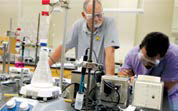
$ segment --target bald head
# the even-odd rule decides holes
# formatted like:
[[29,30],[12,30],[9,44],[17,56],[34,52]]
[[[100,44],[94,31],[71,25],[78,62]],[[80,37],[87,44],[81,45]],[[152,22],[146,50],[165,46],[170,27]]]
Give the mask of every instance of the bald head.
[[[92,11],[93,7],[93,0],[86,0],[83,5],[83,12],[81,13],[84,19],[86,20],[87,24],[89,30],[91,30],[92,22],[92,13],[93,9]],[[102,10],[103,12],[101,2],[99,0],[95,0],[95,11],[94,20],[94,24],[95,28],[97,28],[101,26],[103,22],[103,14]]]
[[[85,1],[83,5],[83,10],[86,11],[87,11],[88,7],[91,6],[92,6],[92,4],[93,0],[85,0]],[[99,6],[102,10],[102,5],[100,1],[99,0],[95,0],[96,5],[100,5]]]

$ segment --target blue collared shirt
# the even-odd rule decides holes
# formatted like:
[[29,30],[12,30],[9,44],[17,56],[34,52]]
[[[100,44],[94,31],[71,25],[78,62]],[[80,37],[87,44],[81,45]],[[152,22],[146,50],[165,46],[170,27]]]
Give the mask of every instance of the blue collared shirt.
[[[104,20],[101,26],[99,28],[98,27],[94,33],[93,46],[93,50],[96,54],[96,58],[95,57],[94,53],[93,53],[92,58],[92,60],[96,62],[96,60],[97,58],[98,62],[99,63],[104,64],[104,48],[111,46],[115,48],[119,48],[118,36],[117,31],[114,20],[113,19],[108,17],[104,17]],[[90,41],[91,33],[88,29],[86,23],[87,22],[83,19],[79,19],[81,20],[78,20],[74,23],[70,32],[68,35],[68,39],[66,45],[66,49],[76,48],[75,49],[76,58],[78,59],[85,54],[85,50],[88,48],[90,48]]]

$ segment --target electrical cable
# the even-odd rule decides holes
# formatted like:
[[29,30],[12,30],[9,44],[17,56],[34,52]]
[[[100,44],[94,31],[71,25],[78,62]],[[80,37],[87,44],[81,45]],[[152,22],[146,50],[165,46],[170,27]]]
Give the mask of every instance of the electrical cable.
[[117,102],[109,101],[104,101],[107,102],[114,103],[115,104],[114,107],[110,107],[100,104],[96,104],[100,102],[97,102],[97,100],[95,100],[91,97],[92,95],[92,93],[94,93],[97,87],[97,84],[95,87],[90,90],[89,95],[90,98],[87,98],[92,101],[89,107],[90,108],[93,110],[98,111],[106,111],[104,110],[109,111],[121,111],[117,108],[116,110],[115,106],[116,108],[116,104],[117,106],[120,100],[120,95],[118,91],[118,88],[116,91],[116,87],[109,85],[106,81],[107,86],[108,84],[110,88],[111,87],[114,88],[119,97]]
[[[81,75],[79,87],[79,93],[81,94],[83,92],[84,82],[84,78],[86,73],[86,69],[88,68],[82,67]],[[88,51],[88,47],[85,51],[85,55],[83,57],[83,61],[87,61],[88,59],[88,55],[87,57]]]
[[[112,107],[109,107],[102,104],[97,104],[100,103],[96,101],[98,100],[94,100],[91,96],[92,96],[92,92],[93,93],[96,91],[97,85],[90,90],[88,97],[89,101],[88,102],[88,110],[99,111],[120,111],[120,108],[115,106],[118,105],[118,104],[120,100],[119,87],[114,85],[110,85],[108,82],[104,81],[106,85],[107,85],[115,91],[116,91],[116,92],[118,95],[118,100],[117,102],[111,101],[103,101],[106,102],[112,103],[116,104]],[[84,92],[85,96],[84,97],[84,101],[83,105],[84,104],[82,109],[80,110],[86,110],[86,105],[85,101],[86,97],[86,92]],[[74,103],[73,103],[71,105],[74,109]],[[67,87],[71,86],[69,85],[67,86],[65,87]],[[64,88],[63,92],[65,90]],[[73,84],[75,84],[74,82]]]
[[93,52],[97,63],[98,63],[98,59],[96,55],[96,53],[93,49],[92,52]]
[[[94,54],[96,62],[98,63],[98,59],[95,51],[93,49],[92,51]],[[85,49],[87,50],[91,49],[89,48]]]
[[70,86],[74,84],[75,84],[77,83],[72,83],[70,84],[69,84],[62,89],[62,93],[63,92]]
[[77,84],[78,85],[80,84],[78,83],[71,83],[69,84],[62,89],[62,92],[64,92],[69,86]]
[[114,106],[118,105],[120,101],[120,98],[119,87],[109,83],[105,81],[103,81],[106,86],[107,86],[116,92],[118,96],[118,98],[117,102],[111,101],[102,100],[103,102],[116,103]]
[[120,101],[120,97],[119,88],[115,89],[115,90],[118,95],[118,101],[117,103],[118,105]]

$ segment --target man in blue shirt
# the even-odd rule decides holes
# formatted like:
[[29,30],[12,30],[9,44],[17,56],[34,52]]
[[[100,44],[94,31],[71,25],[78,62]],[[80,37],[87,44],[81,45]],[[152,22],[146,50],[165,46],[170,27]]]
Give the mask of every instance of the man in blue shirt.
[[[119,48],[118,37],[116,27],[113,19],[109,17],[104,17],[103,15],[102,6],[100,2],[101,1],[96,0],[95,12],[94,25],[94,33],[93,48],[93,52],[95,52],[96,54],[96,59],[93,53],[92,60],[99,63],[104,65],[105,67],[105,73],[108,74],[114,74],[114,53],[116,48]],[[85,50],[90,47],[91,26],[92,22],[92,0],[86,0],[83,5],[83,11],[81,14],[83,18],[76,21],[73,25],[71,31],[70,31],[68,36],[68,40],[66,44],[66,51],[68,51],[70,49],[75,48],[76,59],[78,59],[85,55]],[[52,54],[51,57],[54,61],[55,62],[60,58],[61,54],[61,50],[62,46],[60,44]],[[53,62],[50,58],[49,61],[49,65],[53,64]],[[94,60],[97,59],[97,61]]]

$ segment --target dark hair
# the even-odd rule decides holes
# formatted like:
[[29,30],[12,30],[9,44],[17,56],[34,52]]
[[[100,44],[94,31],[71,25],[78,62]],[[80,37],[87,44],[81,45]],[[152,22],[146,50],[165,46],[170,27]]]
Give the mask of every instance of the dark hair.
[[[93,0],[85,0],[85,2],[83,4],[83,10],[86,11],[86,6]],[[100,1],[99,0],[95,0],[95,2],[100,4],[102,8],[102,5]]]
[[160,57],[163,57],[167,51],[168,48],[170,43],[169,44],[169,40],[168,36],[160,32],[152,32],[148,34],[147,34],[140,45],[140,49],[142,49],[144,47],[146,50],[148,58],[149,57],[154,57],[158,55],[156,54],[160,54]]

